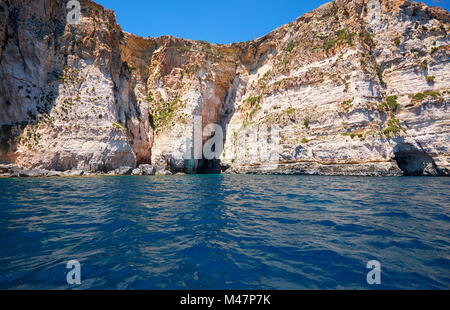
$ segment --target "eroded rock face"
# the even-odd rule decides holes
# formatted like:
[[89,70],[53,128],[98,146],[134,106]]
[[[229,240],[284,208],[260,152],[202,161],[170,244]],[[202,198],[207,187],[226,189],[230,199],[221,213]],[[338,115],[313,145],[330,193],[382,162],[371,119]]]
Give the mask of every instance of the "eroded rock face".
[[[209,172],[227,168],[228,173],[257,173],[351,175],[449,175],[450,118],[448,112],[450,84],[449,11],[403,0],[335,0],[252,42],[218,45],[170,37],[142,38],[123,32],[115,21],[114,13],[88,0],[81,1],[82,15],[81,25],[67,25],[65,4],[57,0],[10,1],[0,3],[0,112],[0,162],[28,169],[105,171],[151,163],[157,171],[188,172]],[[188,142],[193,140],[193,123],[195,115],[202,116],[202,128],[211,123],[220,123],[225,131],[225,149],[220,161],[183,160]],[[279,127],[281,142],[276,152],[278,160],[255,158],[253,152],[266,146],[271,136],[245,142],[249,131],[257,132],[275,125]]]
[[[270,54],[264,64],[251,74],[238,77],[241,81],[236,83],[229,109],[237,111],[228,119],[226,154],[236,152],[233,141],[239,136],[243,123],[251,127],[278,124],[281,128],[280,165],[270,165],[252,160],[248,153],[258,145],[250,145],[245,149],[237,147],[237,155],[232,162],[228,161],[232,171],[283,172],[354,175],[448,174],[449,162],[449,116],[448,111],[449,91],[449,60],[448,29],[449,13],[443,10],[405,1],[372,1],[336,1],[323,6],[293,23],[275,31],[271,36],[271,40],[276,40],[277,49]],[[400,164],[396,160],[397,148],[408,143],[414,147],[416,163]],[[252,98],[258,98],[258,104],[248,105]]]
[[[13,162],[23,168],[39,168],[62,171],[76,169],[88,171],[109,171],[121,166],[134,166],[141,151],[150,148],[148,140],[149,123],[138,122],[134,97],[133,82],[128,69],[121,59],[120,46],[123,34],[115,21],[115,14],[89,1],[81,1],[82,16],[81,25],[67,25],[66,20],[67,12],[64,1],[43,1],[9,1],[0,3],[3,37],[1,51],[0,74],[2,78],[0,84],[0,119],[2,146],[0,157],[2,161]],[[142,148],[133,152],[133,141]],[[132,136],[142,130],[141,136]]]

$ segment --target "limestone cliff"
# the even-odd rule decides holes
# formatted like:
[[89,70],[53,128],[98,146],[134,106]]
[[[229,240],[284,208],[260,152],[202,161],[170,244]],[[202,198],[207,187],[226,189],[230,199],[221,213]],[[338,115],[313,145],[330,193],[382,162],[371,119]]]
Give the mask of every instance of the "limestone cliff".
[[[83,18],[81,25],[66,25],[67,8],[65,2],[48,0],[36,1],[1,1],[0,8],[1,31],[0,66],[0,124],[2,128],[1,159],[25,168],[40,168],[64,171],[74,169],[108,171],[119,166],[134,165],[141,154],[133,151],[133,138],[140,146],[148,137],[149,128],[138,121],[136,102],[133,96],[133,82],[128,69],[121,59],[120,46],[123,35],[113,13],[89,1],[81,1]],[[141,146],[140,152],[148,152],[149,146]],[[141,136],[133,137],[133,133],[143,131]]]
[[[239,173],[290,173],[356,175],[448,175],[450,171],[450,120],[448,109],[450,81],[449,11],[405,0],[337,0],[330,2],[261,38],[249,42],[220,45],[171,37],[143,38],[124,32],[116,23],[114,13],[88,0],[81,1],[81,25],[68,25],[66,2],[54,0],[8,0],[0,2],[0,163],[13,164],[26,169],[110,171],[120,167],[150,164],[176,172],[224,171]],[[183,160],[187,141],[193,137],[193,115],[202,115],[204,125],[218,122],[225,130],[225,149],[220,160],[214,162]],[[279,161],[261,160],[252,156],[252,151],[262,145],[249,142],[243,145],[237,140],[248,131],[276,124],[280,129]]]

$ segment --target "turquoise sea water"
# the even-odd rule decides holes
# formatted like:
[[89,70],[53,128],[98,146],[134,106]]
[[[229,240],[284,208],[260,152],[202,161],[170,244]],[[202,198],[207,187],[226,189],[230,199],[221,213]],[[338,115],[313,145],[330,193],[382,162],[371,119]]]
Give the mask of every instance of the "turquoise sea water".
[[[450,178],[366,178],[350,177],[194,175],[161,177],[115,177],[36,179],[0,179],[0,289],[355,289],[450,289]],[[81,262],[81,286],[69,286],[66,282],[67,262],[74,259]],[[369,286],[366,281],[368,260],[378,260],[381,264],[381,285]]]

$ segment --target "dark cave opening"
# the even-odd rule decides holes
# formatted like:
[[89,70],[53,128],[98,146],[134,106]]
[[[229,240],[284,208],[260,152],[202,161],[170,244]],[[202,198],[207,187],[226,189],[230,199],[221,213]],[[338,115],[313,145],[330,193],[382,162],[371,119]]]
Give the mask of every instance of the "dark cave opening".
[[403,172],[405,176],[412,176],[435,175],[439,175],[439,172],[434,161],[432,157],[427,154],[422,150],[416,148],[410,144],[405,144],[398,147],[394,152],[395,156],[395,160],[398,166]]
[[206,159],[198,160],[198,164],[196,172],[198,174],[219,174],[222,172],[222,168],[221,164],[220,159],[214,159],[210,160]]

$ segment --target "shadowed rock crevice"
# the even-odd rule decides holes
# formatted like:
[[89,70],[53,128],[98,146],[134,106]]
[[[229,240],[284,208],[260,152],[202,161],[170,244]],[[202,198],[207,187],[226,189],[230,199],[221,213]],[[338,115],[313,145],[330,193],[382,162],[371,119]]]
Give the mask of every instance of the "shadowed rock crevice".
[[400,169],[402,170],[405,176],[420,176],[425,175],[434,176],[441,175],[432,157],[427,154],[422,150],[417,148],[411,144],[407,143],[398,145],[394,151],[395,156],[395,160]]
[[223,171],[222,170],[220,162],[220,159],[206,160],[208,159],[201,159],[203,160],[199,160],[199,161],[196,173],[201,174],[219,174]]

